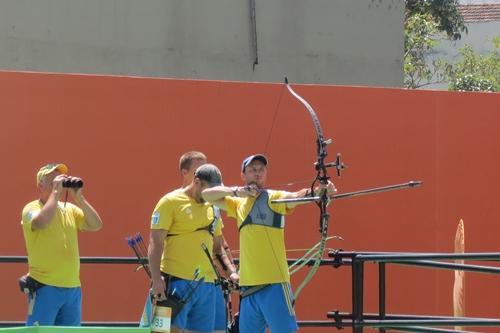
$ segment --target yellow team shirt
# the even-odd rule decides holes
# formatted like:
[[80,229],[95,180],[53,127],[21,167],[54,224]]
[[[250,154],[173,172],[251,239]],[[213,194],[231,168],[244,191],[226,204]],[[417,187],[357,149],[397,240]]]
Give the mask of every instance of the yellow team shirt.
[[[284,239],[284,229],[280,228],[269,227],[261,225],[247,224],[240,231],[240,286],[251,286],[263,284],[289,282],[290,278],[287,261]],[[225,201],[227,209],[227,215],[237,219],[238,229],[250,212],[255,202],[256,198],[251,197],[245,198],[241,198],[226,196]],[[271,204],[271,200],[279,199],[284,197],[287,192],[279,191],[268,191],[269,195],[268,206],[275,212],[285,216],[294,210],[287,208],[285,204]]]
[[213,251],[213,235],[206,230],[198,230],[209,226],[214,222],[213,228],[214,236],[222,236],[222,223],[220,216],[216,218],[214,207],[208,203],[199,203],[179,189],[164,195],[157,204],[152,215],[151,229],[160,229],[168,231],[168,235],[165,241],[160,268],[162,272],[187,280],[194,280],[195,271],[199,270],[198,278],[204,277],[206,282],[215,282],[216,275],[210,262],[201,245],[206,244],[211,256]]
[[70,288],[80,286],[80,280],[79,276],[80,266],[80,261],[78,243],[78,230],[80,230],[84,222],[84,215],[82,210],[74,204],[66,203],[65,208],[63,203],[58,201],[58,206],[55,214],[49,225],[45,228],[37,230],[32,230],[31,225],[32,219],[39,213],[44,205],[38,200],[28,203],[24,208],[22,214],[22,225],[28,257],[29,271],[30,276],[42,283],[53,286]]

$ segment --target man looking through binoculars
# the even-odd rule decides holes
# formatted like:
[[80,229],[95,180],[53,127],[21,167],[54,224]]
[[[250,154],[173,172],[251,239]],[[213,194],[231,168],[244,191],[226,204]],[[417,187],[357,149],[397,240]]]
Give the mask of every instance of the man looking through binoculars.
[[[77,231],[99,231],[102,226],[102,221],[97,212],[87,201],[82,194],[83,181],[79,178],[66,175],[69,169],[63,164],[49,164],[44,166],[38,171],[36,179],[40,198],[29,203],[24,208],[22,214],[22,225],[28,256],[29,274],[26,278],[29,302],[27,326],[37,325],[52,326],[79,326],[81,321],[81,293],[79,273],[80,269],[80,262]],[[61,202],[61,198],[69,194],[74,204]]]

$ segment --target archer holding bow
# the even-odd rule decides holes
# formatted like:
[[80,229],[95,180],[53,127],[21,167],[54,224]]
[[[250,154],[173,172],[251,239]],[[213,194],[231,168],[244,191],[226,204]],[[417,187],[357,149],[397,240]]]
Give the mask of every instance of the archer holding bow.
[[[241,297],[239,327],[240,333],[263,333],[268,326],[272,333],[286,333],[295,332],[298,328],[293,306],[294,300],[290,285],[290,277],[288,269],[284,240],[284,215],[289,215],[300,202],[274,203],[270,200],[303,198],[311,196],[311,188],[303,189],[296,192],[291,192],[270,190],[265,187],[266,182],[268,159],[263,155],[257,154],[247,157],[243,162],[241,168],[241,177],[244,183],[243,187],[216,186],[202,190],[202,198],[226,211],[228,216],[236,218],[240,234],[240,283]],[[329,196],[333,196],[337,190],[332,182],[328,181],[314,188],[314,196],[325,193]]]

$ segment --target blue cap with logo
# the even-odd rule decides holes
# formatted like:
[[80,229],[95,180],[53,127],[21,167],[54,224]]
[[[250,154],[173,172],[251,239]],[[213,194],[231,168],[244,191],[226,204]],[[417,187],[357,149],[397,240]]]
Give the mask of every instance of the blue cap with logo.
[[255,160],[259,160],[260,161],[266,166],[267,166],[268,162],[266,157],[264,155],[260,154],[256,154],[248,157],[243,160],[241,168],[241,171],[244,172],[246,167]]

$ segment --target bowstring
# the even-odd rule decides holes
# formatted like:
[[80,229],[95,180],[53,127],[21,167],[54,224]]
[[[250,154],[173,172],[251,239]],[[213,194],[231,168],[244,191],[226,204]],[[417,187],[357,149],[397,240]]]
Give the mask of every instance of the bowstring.
[[[272,137],[272,133],[276,122],[277,116],[279,111],[285,88],[285,86],[281,84],[281,90],[278,101],[277,105],[274,112],[273,118],[265,147],[263,154],[267,156],[269,145]],[[276,265],[278,268],[281,276],[284,281],[286,281],[286,275],[282,268],[269,234],[267,226],[264,229],[266,236],[268,242],[271,248]]]

